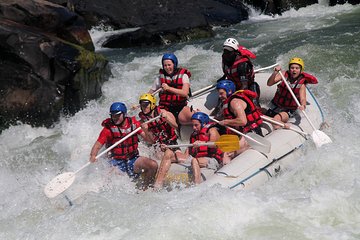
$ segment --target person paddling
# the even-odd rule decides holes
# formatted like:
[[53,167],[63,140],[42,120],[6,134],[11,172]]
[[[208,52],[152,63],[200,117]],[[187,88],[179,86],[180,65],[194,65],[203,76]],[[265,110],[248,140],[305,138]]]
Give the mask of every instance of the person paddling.
[[162,88],[162,90],[159,94],[160,101],[159,102],[159,107],[166,110],[171,112],[173,114],[180,124],[184,125],[187,124],[191,124],[191,117],[192,113],[191,109],[187,105],[187,100],[190,95],[190,80],[191,75],[190,71],[185,68],[178,67],[178,60],[176,56],[172,53],[165,53],[162,58],[162,67],[159,71],[159,76],[155,81],[152,87],[149,91],[149,93],[154,93],[157,89]]
[[[304,72],[304,62],[301,58],[295,57],[289,60],[288,71],[283,71],[282,73],[289,84],[296,97],[301,105],[302,106],[298,106],[291,94],[287,88],[285,83],[283,82],[277,85],[277,90],[273,99],[271,100],[269,108],[265,114],[268,116],[272,117],[276,120],[284,123],[288,122],[289,118],[294,117],[297,109],[304,110],[306,109],[307,100],[306,99],[306,84],[317,84],[318,82],[317,78],[310,74]],[[282,79],[282,75],[278,73],[281,71],[281,66],[275,66],[274,71],[267,81],[267,86],[272,86],[283,80]],[[277,125],[273,125],[275,129],[280,127]],[[286,123],[285,128],[289,127]]]
[[172,113],[163,109],[156,105],[156,98],[152,95],[147,93],[140,96],[139,101],[141,112],[139,113],[142,123],[150,119],[162,115],[159,119],[147,124],[143,123],[141,126],[143,130],[150,140],[152,144],[158,144],[161,148],[161,152],[159,152],[159,157],[161,160],[161,162],[157,172],[155,181],[154,186],[155,189],[159,189],[163,187],[164,181],[172,163],[184,162],[186,160],[186,156],[183,154],[179,148],[171,149],[162,147],[162,145],[173,145],[177,144],[177,137],[175,129],[177,128],[176,120]]
[[222,80],[217,83],[216,89],[218,89],[219,97],[223,104],[222,105],[223,120],[219,122],[221,125],[233,127],[243,133],[247,133],[251,131],[261,136],[262,134],[260,126],[263,121],[261,118],[261,114],[260,110],[256,107],[252,100],[252,99],[256,98],[256,93],[249,90],[243,90],[235,91],[235,86],[233,82],[229,80]]
[[[157,162],[149,158],[139,155],[138,147],[139,137],[140,136],[146,140],[149,140],[140,127],[140,122],[134,117],[127,117],[127,109],[124,103],[120,102],[114,102],[110,107],[110,118],[105,119],[102,123],[103,128],[97,140],[92,147],[89,160],[93,163],[97,161],[96,156],[104,144],[108,147],[129,134],[133,134],[133,135],[118,145],[110,151],[109,162],[112,166],[125,173],[134,180],[139,178],[140,174],[144,177],[143,184],[143,188],[146,189],[149,185],[153,183],[157,169]],[[133,133],[138,127],[139,129],[134,135]]]
[[234,38],[227,38],[223,44],[222,64],[222,68],[224,75],[220,80],[225,79],[225,78],[232,81],[235,84],[236,90],[250,90],[256,93],[258,96],[252,99],[255,105],[260,108],[259,97],[260,99],[260,88],[257,82],[255,82],[255,76],[254,67],[251,59],[255,59],[256,55],[249,50],[239,44],[239,42]]
[[[207,168],[212,169],[216,171],[223,163],[224,153],[214,145],[215,146],[199,146],[189,147],[186,152],[191,160],[191,165],[194,178],[194,184],[201,184],[201,172],[200,168]],[[191,116],[192,121],[193,131],[190,137],[190,143],[199,144],[207,142],[214,142],[218,140],[220,136],[215,123],[209,123],[209,116],[202,112],[196,112]]]

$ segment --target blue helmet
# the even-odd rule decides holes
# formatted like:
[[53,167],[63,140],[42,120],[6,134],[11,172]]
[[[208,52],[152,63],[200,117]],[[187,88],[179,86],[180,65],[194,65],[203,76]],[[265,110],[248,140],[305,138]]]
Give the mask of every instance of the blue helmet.
[[164,69],[163,61],[166,60],[170,60],[172,61],[174,65],[174,69],[176,69],[178,64],[178,60],[176,56],[172,53],[165,53],[162,58],[162,65]]
[[[216,88],[219,89],[224,89],[226,91],[227,97],[228,97],[233,93],[235,92],[236,88],[234,83],[230,80],[223,79],[225,80],[221,80],[217,82]],[[229,91],[231,91],[231,94],[230,93]]]
[[199,121],[201,125],[202,128],[204,125],[209,123],[209,116],[206,114],[202,112],[196,112],[192,115],[191,119],[194,119]]
[[110,114],[118,114],[123,113],[125,116],[127,112],[127,109],[124,103],[120,102],[115,102],[111,105],[110,110]]

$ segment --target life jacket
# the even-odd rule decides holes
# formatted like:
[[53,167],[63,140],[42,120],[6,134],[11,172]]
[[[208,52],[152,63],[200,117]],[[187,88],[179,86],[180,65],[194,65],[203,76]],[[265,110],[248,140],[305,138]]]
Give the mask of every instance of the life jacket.
[[[173,144],[177,139],[176,131],[175,130],[171,125],[166,122],[165,118],[162,117],[152,122],[148,123],[148,127],[151,132],[153,133],[155,141],[160,143],[161,144]],[[139,116],[142,120],[146,121],[150,119],[151,118],[141,112],[140,111]],[[154,117],[158,116],[160,113],[160,107],[158,106],[153,110],[154,112]]]
[[[197,148],[190,147],[189,150],[189,154],[195,158],[206,157],[215,158],[220,164],[222,161],[222,155],[223,153],[219,148],[215,147],[204,146],[200,146]],[[190,137],[190,143],[194,143],[196,141],[203,141],[207,142],[210,140],[209,131],[212,127],[215,127],[215,123],[210,123],[206,125],[198,132],[193,132]]]
[[[252,99],[257,97],[257,94],[255,92],[248,90],[239,90],[226,99],[223,105],[223,115],[225,119],[235,119],[236,117],[233,112],[230,111],[230,104],[233,99],[238,98],[243,100],[246,102],[247,106],[245,109],[246,119],[247,117],[247,123],[245,126],[236,128],[237,129],[244,133],[246,133],[257,128],[261,125],[263,121],[261,118],[261,114],[260,110],[256,107],[252,100]],[[229,135],[232,132],[228,131]]]
[[[191,75],[191,72],[184,68],[178,68],[174,74],[174,75],[170,76],[162,69],[159,70],[159,76],[161,84],[165,83],[169,85],[171,87],[179,89],[182,89],[183,85],[183,83],[182,79],[184,74],[187,74],[190,79]],[[164,109],[169,110],[169,108],[173,106],[178,107],[187,105],[187,97],[183,97],[173,93],[166,91],[161,91],[159,94],[159,106]]]
[[[285,83],[282,80],[281,83],[277,85],[277,90],[273,99],[273,103],[278,106],[282,108],[285,108],[290,110],[294,110],[298,108],[298,106],[293,98],[291,94],[288,90]],[[301,88],[303,84],[316,84],[318,83],[317,78],[307,73],[303,72],[299,75],[299,76],[293,83],[289,83],[290,88],[291,88],[298,100],[300,99],[300,88]],[[284,75],[287,80],[289,76],[289,71],[286,71]]]
[[[123,142],[119,144],[111,150],[111,157],[118,160],[127,160],[135,157],[139,155],[138,149],[138,145],[139,139],[136,133]],[[135,124],[136,121],[135,117],[126,117],[124,121],[128,121],[124,124],[130,127],[125,129],[120,127],[113,124],[111,119],[109,118],[103,121],[102,126],[109,129],[111,131],[112,137],[111,141],[106,143],[106,147],[109,147],[130,133],[138,127]]]
[[236,56],[234,63],[230,67],[224,64],[225,63],[222,64],[224,75],[225,73],[226,78],[234,82],[235,86],[236,86],[236,90],[238,90],[242,89],[239,73],[238,69],[239,65],[245,62],[251,66],[251,71],[247,72],[246,73],[245,78],[246,78],[248,82],[248,86],[252,83],[254,82],[255,75],[252,62],[251,63],[250,58],[256,58],[256,55],[244,47],[239,45],[239,49],[240,55]]

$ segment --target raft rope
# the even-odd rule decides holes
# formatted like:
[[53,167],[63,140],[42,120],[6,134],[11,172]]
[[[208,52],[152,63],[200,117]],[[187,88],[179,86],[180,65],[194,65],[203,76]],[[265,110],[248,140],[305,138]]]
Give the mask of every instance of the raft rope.
[[[275,158],[269,163],[252,174],[244,179],[240,181],[234,185],[228,188],[233,189],[239,186],[239,185],[243,185],[245,188],[245,182],[256,175],[264,171],[265,173],[271,177],[273,177],[267,169],[270,166],[276,162],[281,160],[283,158],[290,154],[296,150],[303,146],[303,144],[299,145],[301,146],[296,147],[292,150],[289,152],[278,158]],[[221,173],[227,175],[226,173],[220,172]]]

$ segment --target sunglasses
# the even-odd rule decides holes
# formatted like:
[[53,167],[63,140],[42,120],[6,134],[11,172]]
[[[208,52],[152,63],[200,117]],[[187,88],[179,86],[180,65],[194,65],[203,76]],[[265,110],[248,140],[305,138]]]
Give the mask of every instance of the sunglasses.
[[145,107],[144,108],[148,106],[149,106],[150,102],[148,101],[140,101],[140,103],[139,103],[141,107]]

